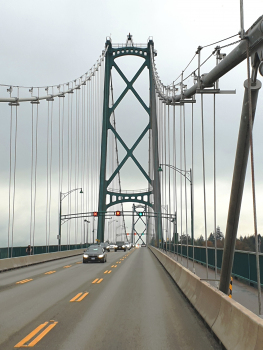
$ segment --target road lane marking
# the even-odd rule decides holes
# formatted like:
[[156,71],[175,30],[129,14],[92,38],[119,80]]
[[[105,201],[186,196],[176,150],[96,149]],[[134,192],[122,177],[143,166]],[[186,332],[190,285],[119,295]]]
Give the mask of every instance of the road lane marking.
[[103,273],[106,274],[108,273],[108,270],[107,270]]
[[34,279],[26,279],[24,280],[22,280],[15,283],[17,284],[23,284],[31,281]]
[[103,280],[103,278],[101,278],[101,279],[97,281],[97,284],[101,283]]
[[76,264],[80,264],[84,262],[80,261],[78,262],[76,262]]
[[109,270],[108,273],[109,274],[113,271]]
[[79,293],[75,296],[75,297],[70,300],[70,302],[79,302],[83,300],[89,293],[87,292],[81,293],[83,292]]
[[100,279],[96,278],[98,279],[96,279],[91,283],[94,284]]
[[75,297],[70,300],[70,302],[72,302],[79,298],[82,294],[82,292],[80,293],[78,293]]
[[67,265],[62,268],[68,268],[72,266],[73,265]]
[[45,273],[45,275],[50,274],[52,274],[56,272],[57,271],[49,271]]
[[79,302],[81,301],[90,293],[86,292],[77,300],[75,301]]
[[[34,347],[49,331],[55,327],[58,322],[52,320],[50,325],[48,321],[44,323],[39,326],[23,339],[18,343],[14,346],[14,348],[27,347]],[[35,336],[37,337],[28,344],[26,344]],[[45,329],[39,334],[38,334],[41,330],[47,326],[47,325],[49,326]]]

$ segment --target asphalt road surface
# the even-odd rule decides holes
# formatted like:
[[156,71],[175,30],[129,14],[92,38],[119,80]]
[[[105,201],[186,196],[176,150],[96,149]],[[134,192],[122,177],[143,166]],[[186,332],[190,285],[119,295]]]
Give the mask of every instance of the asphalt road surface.
[[103,264],[97,263],[82,264],[82,257],[74,257],[10,271],[0,274],[0,349],[5,350],[17,348],[32,347],[36,349],[62,350],[137,349],[163,350],[174,349],[201,350],[221,348],[198,316],[182,295],[172,280],[150,251],[146,248],[140,248],[125,252],[111,252],[107,254],[107,262]]

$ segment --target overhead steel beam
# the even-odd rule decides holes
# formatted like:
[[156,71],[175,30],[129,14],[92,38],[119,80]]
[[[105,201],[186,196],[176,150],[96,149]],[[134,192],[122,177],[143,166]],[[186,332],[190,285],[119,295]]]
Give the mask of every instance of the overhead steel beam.
[[[257,53],[261,62],[263,59],[263,16],[261,16],[246,32],[243,40],[216,66],[208,73],[201,76],[201,88],[211,87],[216,81],[244,60],[246,59],[246,42],[248,39],[249,45],[249,52],[250,56]],[[178,102],[182,100],[181,94],[168,97],[160,91],[158,91],[159,94],[167,103]],[[183,98],[189,98],[193,96],[198,90],[198,84],[196,84],[191,87],[183,92]]]

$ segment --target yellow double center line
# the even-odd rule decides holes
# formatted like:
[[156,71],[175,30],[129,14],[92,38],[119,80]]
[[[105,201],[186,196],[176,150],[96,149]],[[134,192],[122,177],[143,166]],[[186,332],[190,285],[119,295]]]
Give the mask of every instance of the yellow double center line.
[[[44,323],[39,326],[23,339],[18,343],[14,346],[15,348],[26,347],[33,347],[49,332],[55,327],[58,322],[51,320],[51,323],[47,322]],[[38,333],[44,328],[45,328],[39,335]],[[34,338],[30,343],[28,342],[33,338]]]
[[94,284],[98,284],[102,282],[103,278],[100,279],[98,278],[96,279],[91,283]]
[[56,272],[57,271],[49,271],[45,273],[45,275],[52,274]]
[[103,273],[105,274],[109,274],[113,271],[110,270],[107,270]]
[[79,302],[83,300],[89,293],[87,292],[81,293],[83,292],[79,293],[75,296],[75,297],[70,300],[70,302]]
[[73,265],[67,265],[62,268],[68,268],[72,266]]
[[31,281],[34,279],[26,279],[24,280],[22,280],[15,283],[17,284],[23,284]]

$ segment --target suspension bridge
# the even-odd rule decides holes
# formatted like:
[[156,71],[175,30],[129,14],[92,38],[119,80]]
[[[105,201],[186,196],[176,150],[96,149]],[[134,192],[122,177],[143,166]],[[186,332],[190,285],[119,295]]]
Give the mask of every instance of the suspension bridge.
[[[40,245],[47,255],[55,250],[62,251],[85,247],[94,242],[115,241],[120,235],[133,243],[140,241],[147,244],[192,303],[193,294],[176,280],[173,271],[178,271],[178,255],[187,257],[187,269],[180,270],[180,276],[185,274],[185,283],[197,283],[194,266],[198,249],[195,245],[195,238],[204,235],[203,260],[206,270],[206,281],[214,280],[209,277],[209,267],[215,269],[215,278],[219,283],[219,293],[214,290],[216,302],[223,306],[224,295],[228,295],[234,259],[235,247],[247,166],[249,161],[252,183],[254,234],[258,237],[254,164],[253,125],[261,88],[258,72],[263,76],[263,17],[261,16],[248,30],[203,47],[199,46],[179,76],[168,85],[163,84],[158,74],[156,61],[157,53],[151,36],[145,44],[135,44],[131,33],[124,44],[114,44],[109,36],[106,40],[105,48],[92,68],[75,80],[53,86],[41,86],[33,87],[0,85],[0,98],[2,115],[9,124],[2,132],[2,161],[5,177],[2,181],[1,190],[2,194],[1,233],[6,238],[6,248],[2,248],[4,260],[17,259],[16,247],[26,238],[36,256]],[[235,81],[230,87],[222,88],[220,79],[244,61],[248,63],[244,75],[244,91],[243,106],[234,106],[241,116],[229,199],[229,208],[217,200],[220,186],[217,181],[217,158],[225,144],[217,141],[217,119],[222,110],[222,105],[229,104],[236,92]],[[227,215],[224,250],[219,262],[216,244],[216,236],[219,210]],[[259,313],[261,315],[261,283],[260,268],[261,256],[256,238],[255,266]],[[152,271],[151,264],[156,268],[157,260],[141,250],[139,261]],[[216,235],[212,263],[209,259],[208,235],[211,230]],[[216,314],[214,332],[228,349],[230,339],[220,339],[220,326]],[[29,339],[18,342],[20,334],[11,335],[17,342],[16,347],[30,346]],[[259,330],[255,338],[255,350],[262,327],[261,319],[253,320]],[[2,288],[11,290],[12,278],[17,278],[17,270],[9,282],[3,282]],[[136,264],[135,256],[140,251],[134,251],[125,264]],[[210,320],[205,311],[195,307],[210,327]],[[82,349],[84,341],[79,339],[76,331],[69,342],[77,341]],[[126,70],[122,63],[125,59],[134,60],[134,65],[129,63]],[[49,321],[48,331],[57,326],[56,321]],[[24,328],[26,336],[34,316]],[[141,278],[138,273],[131,278],[134,283]],[[71,278],[80,285],[80,278],[72,274]],[[112,295],[116,292],[114,287],[107,282]],[[94,305],[98,305],[98,299],[92,295]],[[37,277],[44,272],[40,266]],[[102,272],[94,267],[92,273]],[[150,293],[149,286],[144,285],[145,290]],[[168,339],[165,349],[171,347]],[[135,290],[136,296],[140,298],[139,291]],[[212,68],[206,71],[208,62]],[[109,261],[114,265],[112,254]],[[207,336],[210,345],[214,342]],[[56,262],[58,270],[63,268]],[[87,318],[81,310],[83,319]],[[93,314],[88,317],[98,317]]]

